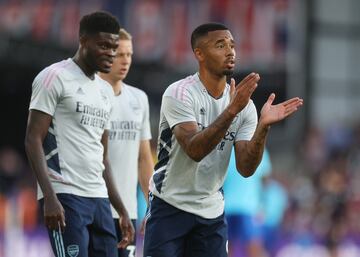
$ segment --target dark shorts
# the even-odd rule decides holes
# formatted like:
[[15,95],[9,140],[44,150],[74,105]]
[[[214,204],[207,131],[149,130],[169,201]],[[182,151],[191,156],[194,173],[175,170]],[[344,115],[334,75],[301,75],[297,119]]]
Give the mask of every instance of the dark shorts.
[[[106,198],[92,198],[84,197],[68,194],[56,194],[65,211],[65,217],[66,227],[64,233],[62,233],[57,230],[48,230],[51,246],[56,257],[117,257],[117,244],[114,224],[110,208],[110,201]],[[41,207],[43,208],[43,200],[40,200]]]
[[[136,236],[135,234],[134,241],[129,244],[125,249],[118,248],[118,257],[135,257],[136,255]],[[115,228],[116,230],[117,240],[119,243],[122,239],[122,235],[121,230],[119,224],[119,219],[114,219]],[[135,229],[136,227],[136,220],[134,219],[132,220],[131,220],[134,227]]]
[[154,196],[150,197],[150,206],[148,210],[144,242],[144,257],[227,257],[227,223],[223,215],[213,219],[206,219],[179,209]]

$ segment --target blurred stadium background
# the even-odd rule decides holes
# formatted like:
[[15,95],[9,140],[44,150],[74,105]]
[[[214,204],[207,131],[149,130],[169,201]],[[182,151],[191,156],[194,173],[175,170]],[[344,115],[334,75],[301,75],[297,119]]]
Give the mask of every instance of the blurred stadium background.
[[76,52],[78,38],[78,22],[81,16],[95,10],[106,10],[117,16],[124,27],[133,35],[134,53],[133,65],[126,81],[144,90],[149,95],[154,151],[156,146],[158,120],[162,92],[172,82],[196,71],[196,63],[191,51],[189,40],[191,32],[200,23],[211,21],[223,22],[231,29],[236,42],[237,60],[236,81],[240,80],[247,72],[256,71],[261,75],[261,82],[253,98],[259,110],[270,92],[275,92],[279,101],[295,96],[304,97],[305,106],[294,116],[282,123],[272,127],[267,145],[273,165],[272,177],[286,189],[288,203],[278,228],[280,237],[273,256],[360,257],[360,106],[360,1],[352,0],[141,0],[0,0],[0,108],[1,112],[0,145],[0,257],[43,257],[52,256],[44,229],[41,225],[35,197],[35,179],[27,164],[23,145],[32,80],[40,70],[52,63],[71,56]]

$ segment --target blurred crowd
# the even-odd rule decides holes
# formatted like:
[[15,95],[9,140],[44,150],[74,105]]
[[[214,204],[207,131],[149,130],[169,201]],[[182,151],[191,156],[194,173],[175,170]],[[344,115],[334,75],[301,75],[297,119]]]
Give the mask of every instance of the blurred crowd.
[[[337,123],[330,126],[323,130],[313,127],[308,130],[302,143],[299,147],[299,156],[293,171],[283,172],[281,179],[288,189],[290,203],[283,222],[282,228],[287,237],[298,242],[303,245],[319,243],[325,245],[331,257],[354,256],[360,256],[360,218],[358,214],[360,209],[360,123],[350,127]],[[356,251],[352,246],[358,246]],[[351,256],[349,251],[355,251]]]
[[9,147],[2,147],[0,150],[0,257],[16,256],[20,257],[25,256],[33,257],[37,256],[42,257],[51,257],[51,251],[49,242],[45,241],[46,237],[45,230],[41,225],[41,215],[39,215],[38,204],[36,197],[36,184],[34,175],[30,170],[24,157],[15,148]]
[[[276,228],[271,233],[272,242],[268,250],[269,256],[285,257],[290,256],[306,256],[329,257],[345,257],[360,256],[360,218],[358,214],[360,210],[360,124],[350,127],[335,124],[322,130],[313,126],[306,132],[298,151],[293,170],[281,170],[281,164],[274,165],[279,170],[272,170],[269,178],[284,190],[287,202]],[[42,247],[47,244],[47,237],[41,237],[45,232],[42,226],[36,200],[36,182],[24,158],[16,149],[9,147],[2,147],[0,151],[0,256],[7,257],[8,248],[11,242],[7,241],[14,231],[26,235],[25,240],[33,240],[35,235],[44,241]],[[231,256],[247,256],[242,252],[234,252]],[[271,159],[278,161],[282,158],[273,156],[270,150]],[[276,206],[276,201],[272,200],[268,203]],[[34,256],[40,252],[33,249]],[[23,248],[28,253],[26,242]],[[52,256],[45,255],[42,249],[42,256]],[[241,196],[238,201],[242,201]],[[266,206],[261,207],[266,210]],[[19,253],[19,257],[24,256]]]
[[[30,42],[49,43],[56,46],[71,49],[77,47],[78,29],[77,24],[81,16],[95,10],[108,10],[118,17],[122,25],[133,35],[134,43],[134,59],[143,62],[152,62],[160,61],[178,69],[195,69],[192,52],[189,46],[190,33],[196,26],[204,21],[216,21],[226,23],[231,29],[236,42],[237,54],[241,57],[239,61],[241,65],[266,65],[271,64],[270,69],[279,66],[283,67],[286,60],[285,55],[287,51],[297,49],[288,47],[289,41],[290,25],[289,18],[291,14],[294,18],[290,6],[297,2],[293,0],[219,0],[197,1],[156,0],[152,1],[144,0],[74,0],[0,0],[0,33],[6,33],[6,37],[18,39],[27,38]],[[177,19],[173,19],[176,14]]]
[[0,231],[3,232],[8,226],[12,226],[11,222],[16,221],[18,225],[22,226],[24,230],[33,230],[38,225],[37,204],[36,197],[35,178],[30,171],[25,159],[13,148],[9,147],[0,148]]

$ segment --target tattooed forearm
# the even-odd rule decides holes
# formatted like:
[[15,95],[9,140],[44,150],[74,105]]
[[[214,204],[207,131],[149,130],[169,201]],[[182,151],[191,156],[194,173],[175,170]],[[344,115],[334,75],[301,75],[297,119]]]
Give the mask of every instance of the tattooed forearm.
[[225,110],[215,121],[206,128],[201,131],[198,131],[197,125],[193,123],[186,123],[177,125],[174,129],[175,135],[178,141],[189,157],[196,161],[200,161],[213,150],[216,146],[221,141],[232,122],[235,116],[235,115]]
[[236,150],[237,154],[236,155],[240,157],[236,159],[237,167],[242,176],[247,177],[253,175],[261,160],[263,153],[265,145],[267,135],[269,130],[269,126],[264,126],[259,123],[251,140],[247,141],[240,142],[236,146]]

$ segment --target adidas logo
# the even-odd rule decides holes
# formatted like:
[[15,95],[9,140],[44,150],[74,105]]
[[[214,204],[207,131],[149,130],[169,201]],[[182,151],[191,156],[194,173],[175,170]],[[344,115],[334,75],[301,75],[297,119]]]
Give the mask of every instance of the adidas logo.
[[108,103],[108,99],[107,96],[103,95],[102,96],[102,100],[105,101],[103,102],[107,104]]
[[206,113],[206,112],[203,106],[200,110],[200,115],[205,115]]
[[81,87],[79,87],[76,93],[76,94],[85,95],[85,94]]

